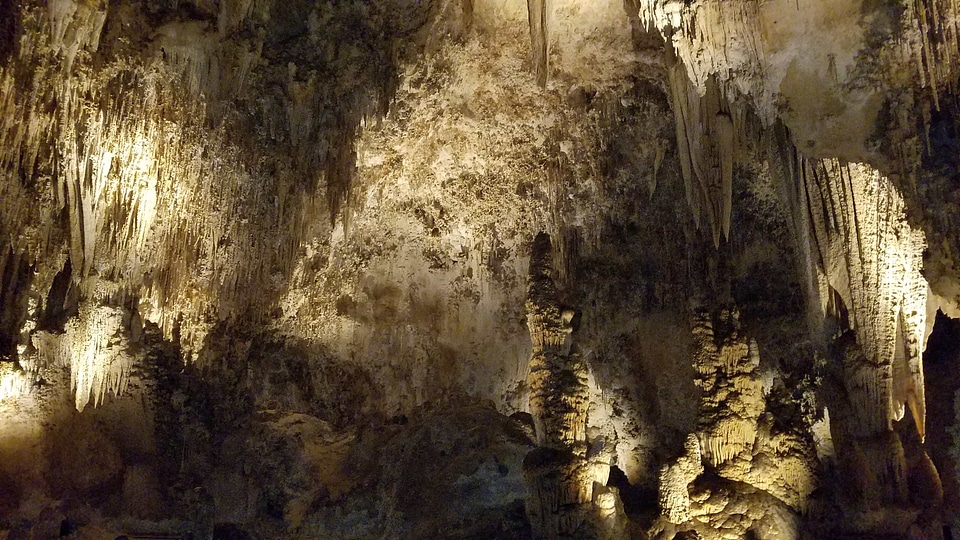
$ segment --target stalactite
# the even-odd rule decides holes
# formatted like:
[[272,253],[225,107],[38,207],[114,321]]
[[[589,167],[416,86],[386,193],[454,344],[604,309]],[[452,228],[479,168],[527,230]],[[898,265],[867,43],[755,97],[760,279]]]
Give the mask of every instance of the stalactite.
[[940,94],[942,90],[955,87],[960,71],[960,40],[957,35],[960,30],[960,19],[957,2],[953,0],[915,0],[908,4],[909,8],[906,15],[915,30],[906,41],[909,51],[908,55],[914,62],[922,87],[928,87],[935,107],[940,109]]
[[535,76],[540,87],[545,87],[549,74],[550,33],[549,35],[550,0],[527,0],[529,30],[533,55],[533,64]]
[[[134,359],[128,343],[127,330],[123,327],[124,315],[121,309],[101,304],[109,299],[101,296],[99,301],[93,301],[81,307],[80,314],[69,322],[63,334],[55,334],[44,331],[33,334],[33,344],[45,365],[69,367],[71,372],[71,385],[75,393],[75,404],[78,411],[82,411],[92,400],[95,406],[100,404],[108,393],[119,395],[125,390]],[[102,283],[101,288],[97,293],[103,295]]]
[[[25,21],[48,26],[45,32],[25,32],[16,62],[22,69],[0,69],[0,211],[5,235],[15,240],[14,249],[40,255],[59,248],[54,241],[57,206],[66,209],[69,228],[69,252],[78,284],[94,276],[123,275],[124,286],[142,299],[145,316],[159,324],[170,339],[178,320],[188,357],[198,350],[216,318],[228,319],[255,308],[263,299],[244,290],[247,283],[266,294],[277,282],[277,269],[288,268],[296,250],[299,198],[281,207],[280,199],[313,196],[302,189],[302,176],[291,167],[272,171],[278,182],[262,182],[263,171],[248,169],[239,146],[205,125],[208,101],[221,91],[214,83],[222,85],[215,34],[195,23],[173,23],[158,30],[156,58],[137,66],[118,61],[91,70],[86,64],[97,48],[106,12],[69,0],[60,0],[47,4],[48,21],[31,19],[34,13],[25,10]],[[38,196],[26,189],[20,177],[37,184]],[[57,203],[38,208],[38,199]]]
[[86,2],[78,2],[74,0],[52,0],[47,4],[50,21],[51,39],[54,51],[62,53],[64,62],[64,72],[68,73],[72,71],[74,62],[77,54],[81,49],[88,49],[94,51],[98,50],[100,37],[106,18],[107,10],[98,8]]
[[701,96],[697,89],[687,77],[686,70],[682,64],[677,64],[670,70],[670,82],[673,101],[679,154],[688,203],[699,228],[701,221],[701,214],[705,214],[713,235],[714,245],[719,247],[721,236],[727,239],[729,235],[732,201],[733,162],[737,137],[729,106],[721,95],[716,79],[712,78],[707,81],[706,94]]
[[[817,271],[823,275],[819,293],[821,299],[831,299],[835,294],[850,311],[851,323],[866,359],[849,368],[852,386],[868,393],[856,398],[864,408],[863,414],[874,418],[867,422],[873,430],[890,424],[903,406],[909,407],[921,437],[924,432],[924,416],[921,344],[925,342],[927,284],[920,272],[925,244],[924,235],[906,222],[903,200],[890,180],[862,164],[845,165],[837,161],[805,162],[801,178],[810,197],[812,237],[821,262]],[[906,370],[892,370],[898,355],[903,357]],[[894,397],[894,387],[909,390]],[[894,376],[908,379],[894,381]]]

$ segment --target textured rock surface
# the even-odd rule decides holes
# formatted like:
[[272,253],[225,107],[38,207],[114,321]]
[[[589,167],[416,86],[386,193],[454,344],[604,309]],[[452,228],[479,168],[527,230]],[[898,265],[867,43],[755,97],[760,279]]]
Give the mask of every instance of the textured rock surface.
[[604,536],[615,537],[624,535],[617,525],[623,523],[622,507],[615,487],[606,488],[610,470],[610,451],[606,450],[603,436],[587,438],[589,402],[588,366],[576,347],[572,336],[575,313],[573,309],[562,307],[552,274],[552,244],[549,236],[542,233],[535,237],[532,248],[527,303],[527,322],[533,345],[528,382],[530,389],[530,411],[534,421],[538,447],[524,459],[524,479],[527,489],[526,510],[534,536],[552,538],[582,537],[588,534],[581,529],[592,524],[593,518],[599,519]]
[[960,110],[955,103],[960,61],[957,0],[599,0],[317,0],[25,0],[0,2],[0,537],[111,537],[119,534],[328,538],[852,538],[957,536],[960,498],[957,358],[950,346],[960,333]]

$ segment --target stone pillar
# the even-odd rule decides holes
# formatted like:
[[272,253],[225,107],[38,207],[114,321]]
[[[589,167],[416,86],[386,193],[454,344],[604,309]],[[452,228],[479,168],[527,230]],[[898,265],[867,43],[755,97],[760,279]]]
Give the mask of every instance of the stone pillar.
[[[528,382],[530,389],[530,410],[534,420],[538,447],[529,453],[524,460],[523,475],[527,490],[526,510],[535,537],[548,539],[571,537],[589,516],[600,515],[592,508],[597,465],[588,456],[589,445],[586,434],[589,399],[587,362],[572,347],[572,322],[575,312],[560,305],[552,273],[550,237],[542,232],[535,239],[532,253],[526,306],[528,326],[533,345]],[[607,514],[620,508],[618,495],[611,489],[602,499]]]

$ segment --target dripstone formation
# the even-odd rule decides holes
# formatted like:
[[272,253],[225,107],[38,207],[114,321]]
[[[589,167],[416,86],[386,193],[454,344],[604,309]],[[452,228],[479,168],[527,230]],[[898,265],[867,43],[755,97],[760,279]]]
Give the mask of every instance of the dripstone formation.
[[526,510],[535,536],[549,538],[573,538],[591,534],[589,525],[600,527],[601,536],[610,538],[622,535],[622,509],[617,489],[606,486],[610,473],[609,452],[604,451],[602,437],[588,440],[587,433],[589,400],[588,367],[584,358],[575,348],[573,340],[573,320],[576,315],[573,309],[561,305],[553,278],[551,238],[542,232],[535,237],[532,250],[526,307],[528,326],[533,344],[528,381],[530,392],[530,411],[534,422],[537,446],[524,459],[523,477],[527,489]]
[[960,0],[0,0],[0,538],[244,538],[763,539],[949,539],[960,532]]

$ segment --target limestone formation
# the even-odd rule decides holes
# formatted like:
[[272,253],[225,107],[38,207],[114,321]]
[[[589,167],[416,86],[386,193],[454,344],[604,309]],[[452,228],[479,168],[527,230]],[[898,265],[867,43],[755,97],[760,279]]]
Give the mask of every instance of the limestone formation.
[[[98,282],[89,301],[84,303],[75,319],[68,324],[63,335],[40,331],[33,334],[32,344],[36,351],[37,363],[70,368],[71,386],[76,396],[76,409],[81,412],[92,399],[94,406],[103,402],[107,394],[118,395],[125,391],[136,353],[131,342],[130,322],[131,316],[129,312],[113,304],[116,300],[113,284]],[[40,365],[32,365],[31,370],[41,369]]]
[[[586,362],[573,346],[572,333],[573,310],[561,306],[553,277],[552,244],[549,236],[541,232],[534,240],[530,262],[527,306],[527,322],[533,344],[528,381],[530,392],[530,409],[534,422],[538,447],[529,453],[524,461],[524,477],[527,488],[527,512],[534,535],[540,539],[570,538],[586,534],[580,530],[586,520],[592,518],[607,526],[607,535],[623,534],[617,526],[619,499],[615,491],[604,489],[609,473],[609,464],[602,453],[594,452],[591,446],[602,444],[600,440],[588,441],[587,436],[587,416],[589,405]],[[596,486],[600,487],[600,495],[595,492]]]
[[659,480],[659,501],[667,520],[671,523],[679,525],[684,523],[691,518],[690,511],[691,499],[690,501],[689,487],[704,471],[699,439],[692,433],[687,439],[684,449],[684,454],[674,462],[662,469]]
[[960,384],[957,376],[960,305],[960,3],[956,0],[147,0],[0,0],[0,538],[90,537],[415,538],[943,538],[960,536]]
[[715,78],[707,80],[706,93],[701,96],[699,90],[688,80],[683,64],[677,64],[670,71],[671,92],[676,119],[678,152],[685,184],[687,200],[698,228],[704,213],[712,233],[715,247],[719,247],[721,236],[725,239],[729,237],[732,197],[733,168],[738,134],[743,132],[742,115],[735,109],[731,111],[731,105],[721,93]]
[[[659,497],[665,520],[672,528],[693,528],[710,538],[741,537],[749,531],[770,527],[776,538],[796,530],[800,513],[805,510],[808,498],[816,486],[817,460],[811,438],[800,431],[778,433],[773,426],[773,415],[766,411],[766,398],[759,369],[760,357],[756,342],[741,335],[740,313],[735,309],[723,307],[718,310],[699,309],[694,312],[693,326],[697,380],[701,393],[698,409],[698,431],[688,436],[683,455],[662,469],[660,478]],[[751,506],[761,499],[768,500],[764,510],[750,510],[733,522],[730,515],[738,505]]]
[[697,384],[702,391],[698,413],[698,432],[704,461],[714,468],[720,468],[743,453],[753,451],[757,436],[757,421],[765,406],[761,390],[762,382],[758,374],[759,356],[755,343],[748,344],[745,338],[739,335],[739,313],[724,308],[714,320],[709,311],[696,313],[694,324],[695,362],[698,373]]

